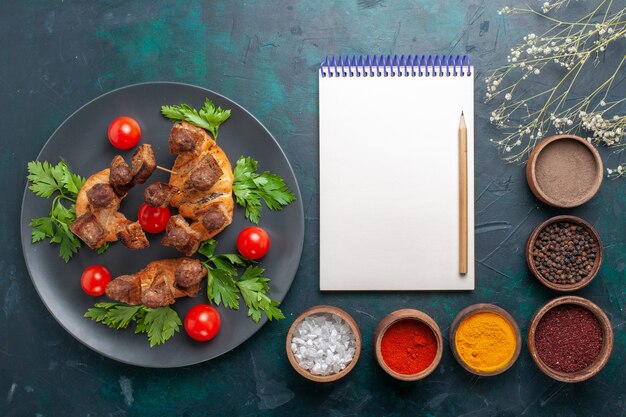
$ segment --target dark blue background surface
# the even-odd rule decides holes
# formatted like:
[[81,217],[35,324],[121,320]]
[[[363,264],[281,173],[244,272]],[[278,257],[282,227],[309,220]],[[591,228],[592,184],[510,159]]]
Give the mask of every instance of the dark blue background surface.
[[[455,363],[447,347],[439,369],[424,381],[406,384],[391,380],[377,367],[370,347],[373,330],[383,316],[396,308],[413,307],[431,314],[445,333],[458,310],[474,302],[493,302],[510,311],[524,331],[536,308],[557,294],[541,287],[529,274],[523,258],[524,242],[535,225],[560,211],[539,204],[527,189],[523,167],[503,164],[488,139],[498,134],[488,125],[488,107],[481,103],[485,71],[505,61],[508,50],[528,32],[540,33],[544,25],[540,18],[499,16],[496,11],[506,4],[494,1],[405,1],[357,0],[326,2],[295,1],[151,2],[13,2],[5,4],[0,16],[0,121],[2,125],[0,233],[0,413],[12,416],[117,416],[292,415],[363,416],[367,415],[562,416],[620,416],[626,408],[624,352],[625,248],[624,181],[605,181],[599,194],[583,207],[568,211],[595,224],[605,244],[605,261],[599,278],[577,294],[591,299],[605,309],[615,328],[615,348],[609,364],[594,380],[574,385],[558,383],[541,374],[524,348],[517,363],[506,374],[493,378],[475,378]],[[69,114],[92,98],[123,85],[150,80],[182,81],[203,86],[228,96],[250,110],[277,138],[294,167],[302,191],[306,220],[305,248],[298,275],[283,305],[287,320],[268,324],[248,342],[215,361],[183,369],[151,370],[119,364],[93,353],[65,333],[44,308],[27,275],[20,248],[18,221],[27,161],[34,159],[46,139]],[[319,293],[318,288],[318,170],[317,65],[327,53],[470,53],[476,68],[476,291],[464,293]],[[291,369],[284,354],[284,338],[291,321],[304,308],[321,303],[340,306],[354,316],[364,335],[364,351],[354,371],[340,382],[322,386],[304,380]],[[561,16],[573,16],[580,5],[574,3]],[[419,274],[420,266],[407,259],[407,269]],[[609,165],[616,166],[616,157],[602,152]],[[372,107],[389,104],[381,97]],[[614,91],[626,94],[623,82]]]

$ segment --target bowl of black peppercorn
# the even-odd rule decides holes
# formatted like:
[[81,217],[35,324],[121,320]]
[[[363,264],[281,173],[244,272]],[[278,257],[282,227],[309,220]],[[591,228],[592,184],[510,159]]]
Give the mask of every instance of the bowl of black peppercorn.
[[567,292],[577,290],[589,284],[599,272],[602,263],[603,253],[602,243],[598,234],[591,224],[578,217],[565,215],[553,217],[537,226],[530,235],[526,247],[526,257],[529,268],[535,277],[547,287],[557,291]]

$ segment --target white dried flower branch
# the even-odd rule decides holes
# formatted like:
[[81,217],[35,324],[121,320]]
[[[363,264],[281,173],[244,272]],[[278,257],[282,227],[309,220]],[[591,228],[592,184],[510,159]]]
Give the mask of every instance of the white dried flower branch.
[[[524,162],[536,143],[550,132],[563,133],[579,133],[596,145],[605,145],[618,152],[626,149],[626,114],[617,114],[626,108],[626,97],[611,101],[613,84],[626,67],[626,53],[622,43],[626,37],[626,7],[616,10],[612,0],[601,0],[595,9],[573,22],[560,20],[545,14],[570,4],[568,0],[544,1],[540,11],[529,8],[506,7],[500,10],[500,14],[532,14],[541,16],[550,22],[548,30],[540,35],[531,33],[523,38],[524,42],[511,49],[505,65],[495,69],[485,80],[486,84],[485,101],[497,103],[490,115],[490,122],[505,132],[502,139],[492,140],[505,154],[504,159],[510,162]],[[594,70],[600,64],[602,54],[607,51],[622,57],[608,78],[599,80],[591,93],[582,98],[573,96],[572,92],[580,83],[579,74]],[[561,79],[541,92],[529,96],[524,93],[532,81],[536,82],[544,69],[557,66],[563,73]],[[626,174],[626,166],[607,170],[610,177],[620,177]]]

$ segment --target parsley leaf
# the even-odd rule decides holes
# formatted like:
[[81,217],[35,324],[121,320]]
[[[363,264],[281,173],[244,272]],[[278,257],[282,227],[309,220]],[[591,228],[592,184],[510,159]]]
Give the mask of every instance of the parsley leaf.
[[145,310],[145,315],[141,316],[137,321],[137,325],[135,333],[147,333],[150,344],[150,347],[163,343],[173,337],[175,333],[179,332],[182,323],[180,318],[176,312],[168,306],[152,309],[142,306]]
[[257,266],[250,266],[245,271],[236,284],[240,291],[246,305],[249,309],[248,316],[258,323],[261,317],[261,311],[265,312],[269,320],[285,318],[282,312],[278,307],[279,303],[265,295],[269,288],[268,284],[270,280],[261,276],[265,270]]
[[[269,320],[285,318],[279,307],[279,302],[270,298],[267,294],[269,290],[269,279],[261,276],[265,269],[252,265],[254,262],[236,254],[215,254],[217,243],[214,239],[202,243],[198,251],[205,259],[201,261],[208,271],[207,298],[217,305],[222,304],[231,309],[239,309],[240,294],[248,308],[248,316],[258,324],[262,316],[264,312]],[[240,278],[236,279],[242,266],[247,268]]]
[[281,177],[268,171],[258,175],[256,171],[258,162],[250,157],[245,157],[241,156],[237,162],[234,171],[234,177],[233,190],[237,203],[241,206],[245,208],[245,215],[253,224],[258,224],[262,207],[261,204],[261,198],[270,210],[280,210],[285,206],[296,200],[296,197],[290,191]]
[[32,183],[28,188],[41,198],[49,198],[56,192],[62,193],[64,189],[63,182],[63,169],[58,165],[65,164],[61,161],[57,166],[53,166],[46,161],[42,163],[38,161],[32,161],[27,164],[29,174],[26,178]]
[[143,305],[138,305],[134,306],[113,302],[97,302],[94,307],[89,308],[84,317],[88,318],[106,325],[111,328],[118,330],[127,328],[132,322],[136,322],[135,334],[143,333],[147,334],[150,343],[150,347],[163,343],[173,337],[175,333],[179,332],[182,324],[181,320],[177,313],[168,306],[161,307],[156,309],[150,309]]
[[58,165],[62,166],[61,167],[62,175],[62,181],[64,189],[69,193],[73,195],[77,195],[85,180],[84,178],[71,172],[68,167],[64,161]]
[[100,255],[104,254],[109,248],[110,246],[110,242],[105,242],[103,245],[96,249],[96,252]]
[[231,275],[226,271],[222,269],[208,269],[208,278],[207,297],[217,305],[223,304],[227,307],[235,310],[239,309],[238,299],[239,299],[237,287],[234,282]]
[[206,97],[203,107],[198,111],[186,104],[169,106],[165,105],[160,108],[163,115],[170,120],[175,122],[186,121],[194,125],[207,130],[212,133],[213,137],[217,139],[219,126],[223,123],[231,116],[231,109],[223,110],[220,106],[217,107]]
[[29,225],[32,229],[32,241],[33,243],[37,242],[46,238],[50,238],[54,236],[53,223],[51,217],[41,217],[32,219]]
[[[71,172],[65,161],[61,160],[55,167],[48,162],[31,161],[27,164],[28,174],[27,179],[31,183],[28,188],[39,197],[50,198],[54,195],[49,216],[32,219],[29,225],[32,229],[32,242],[35,243],[48,238],[51,243],[58,243],[60,256],[67,262],[80,248],[81,242],[68,228],[75,219],[75,201],[78,193],[85,179]],[[69,208],[62,203],[63,199],[71,203]]]
[[99,302],[101,303],[96,303],[94,307],[88,309],[84,316],[98,322],[100,322],[112,328],[119,329],[127,328],[129,324],[133,321],[143,306],[134,306],[113,302]]

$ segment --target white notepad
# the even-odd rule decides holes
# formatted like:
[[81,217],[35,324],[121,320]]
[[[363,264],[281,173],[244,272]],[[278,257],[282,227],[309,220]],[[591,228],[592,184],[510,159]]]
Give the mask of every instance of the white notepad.
[[[474,290],[474,162],[473,71],[467,57],[369,57],[328,57],[319,69],[320,157],[320,290]],[[465,115],[468,133],[468,274],[459,275],[459,198],[458,129],[462,110]]]

